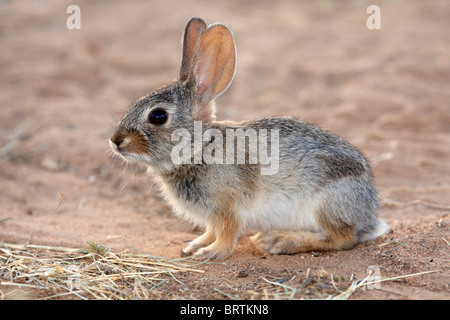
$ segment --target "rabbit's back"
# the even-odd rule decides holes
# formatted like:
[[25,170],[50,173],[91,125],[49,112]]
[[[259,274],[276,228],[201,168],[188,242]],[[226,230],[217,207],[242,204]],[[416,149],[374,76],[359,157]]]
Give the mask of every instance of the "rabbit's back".
[[286,117],[266,118],[247,123],[248,128],[268,128],[279,130],[279,169],[274,175],[260,175],[261,182],[259,189],[255,194],[253,203],[241,211],[248,211],[242,215],[249,228],[264,231],[268,229],[293,230],[307,230],[315,232],[320,228],[317,219],[317,212],[324,211],[335,224],[344,224],[354,227],[358,230],[370,229],[378,223],[379,197],[374,184],[372,172],[366,159],[357,148],[335,135],[309,123]]

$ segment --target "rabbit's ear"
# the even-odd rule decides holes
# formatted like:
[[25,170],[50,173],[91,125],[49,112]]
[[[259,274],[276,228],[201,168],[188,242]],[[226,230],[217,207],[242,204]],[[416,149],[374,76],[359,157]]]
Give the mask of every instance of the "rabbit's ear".
[[236,52],[233,34],[227,27],[221,24],[216,24],[209,27],[201,36],[198,42],[193,62],[193,68],[192,72],[196,83],[199,102],[206,104],[224,92],[228,88],[232,81],[235,73],[236,63]]
[[197,41],[200,37],[204,30],[205,31],[207,27],[205,23],[201,18],[194,17],[191,18],[186,26],[183,38],[183,45],[182,60],[180,74],[180,80],[184,81],[189,77],[192,66],[192,62],[196,47]]

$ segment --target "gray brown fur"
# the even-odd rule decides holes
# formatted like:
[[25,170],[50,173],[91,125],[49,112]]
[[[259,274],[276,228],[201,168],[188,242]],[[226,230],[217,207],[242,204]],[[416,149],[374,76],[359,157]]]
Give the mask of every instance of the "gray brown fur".
[[[334,250],[349,249],[359,242],[373,239],[388,230],[386,224],[379,219],[380,199],[374,184],[372,172],[367,160],[356,147],[333,134],[314,125],[288,117],[271,117],[242,122],[216,121],[214,98],[226,90],[234,75],[235,51],[228,49],[229,58],[218,74],[215,81],[205,89],[199,83],[200,79],[210,79],[209,75],[200,74],[203,61],[199,52],[210,46],[220,46],[213,41],[233,41],[231,31],[220,23],[203,30],[204,21],[194,17],[186,27],[184,39],[192,42],[183,46],[183,60],[179,80],[144,97],[132,104],[110,138],[113,149],[127,160],[141,162],[147,165],[159,183],[163,194],[176,214],[206,228],[205,234],[194,240],[183,250],[183,254],[194,254],[197,258],[227,258],[233,251],[239,236],[250,229],[259,232],[252,238],[257,248],[275,254],[287,254],[315,250]],[[171,141],[171,133],[178,128],[185,128],[193,134],[194,121],[202,121],[203,130],[214,128],[225,132],[227,128],[278,129],[280,140],[279,169],[277,174],[268,176],[261,175],[261,164],[190,164],[174,165],[169,154],[176,143]],[[148,112],[156,107],[163,107],[169,114],[169,121],[165,125],[156,127],[146,121]],[[131,146],[133,140],[124,137],[137,134],[142,136],[138,146]],[[231,43],[223,43],[227,48],[231,48]],[[190,24],[195,26],[195,30],[189,30]],[[196,33],[199,39],[192,39]]]

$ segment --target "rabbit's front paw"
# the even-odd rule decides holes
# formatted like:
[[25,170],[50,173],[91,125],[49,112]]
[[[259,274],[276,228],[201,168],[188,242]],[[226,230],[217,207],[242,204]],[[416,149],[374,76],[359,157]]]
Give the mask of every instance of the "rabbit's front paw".
[[188,246],[181,250],[181,256],[184,257],[192,255],[201,248],[205,247],[207,244],[193,240]]
[[181,250],[181,256],[189,256],[193,254],[201,248],[205,247],[209,245],[214,242],[215,238],[215,237],[214,233],[208,230],[204,233],[204,234],[191,241],[187,247]]
[[227,258],[231,255],[233,250],[229,248],[224,248],[220,246],[215,242],[214,243],[206,247],[202,248],[198,250],[194,253],[193,257],[198,260],[223,260]]

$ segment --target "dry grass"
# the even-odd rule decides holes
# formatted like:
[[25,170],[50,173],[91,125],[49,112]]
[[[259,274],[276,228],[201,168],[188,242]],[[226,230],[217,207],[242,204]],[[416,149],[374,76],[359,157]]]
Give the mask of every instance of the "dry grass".
[[[181,273],[205,273],[196,267],[209,261],[198,262],[182,259],[169,259],[150,255],[129,246],[130,249],[137,250],[139,254],[134,254],[126,250],[115,255],[109,248],[89,241],[89,249],[79,249],[33,245],[26,246],[6,243],[0,243],[0,299],[28,299],[26,295],[16,295],[17,291],[12,289],[36,290],[38,299],[77,299],[116,300],[139,299],[192,299],[196,296],[189,292],[186,297],[167,290],[171,283],[185,285],[176,277]],[[261,276],[261,281],[252,289],[239,290],[235,288],[211,288],[219,297],[225,299],[291,300],[296,299],[348,299],[359,290],[364,290],[377,283],[422,275],[440,271],[436,270],[388,278],[374,278],[372,274],[361,280],[339,278],[325,272],[317,271],[313,272],[308,269],[304,279],[293,277],[286,279],[274,279]],[[8,289],[5,293],[1,288]]]
[[356,292],[375,289],[380,290],[384,290],[391,293],[403,295],[403,294],[388,290],[383,289],[380,284],[384,282],[391,281],[434,273],[440,272],[442,270],[434,270],[399,276],[386,278],[383,277],[377,278],[371,273],[366,277],[360,280],[353,279],[354,275],[348,280],[339,279],[331,274],[321,271],[314,273],[308,269],[306,277],[300,284],[288,285],[287,283],[299,283],[293,278],[289,279],[285,284],[284,279],[280,280],[269,280],[263,277],[260,278],[266,283],[259,286],[257,290],[248,290],[237,295],[233,296],[224,292],[217,290],[226,297],[236,300],[240,299],[261,300],[307,300],[311,299],[332,300],[346,300],[351,298]]
[[[182,282],[177,279],[176,275],[183,272],[203,273],[205,271],[194,268],[200,263],[181,259],[176,260],[154,257],[146,253],[132,254],[126,251],[116,254],[104,246],[90,242],[90,249],[78,249],[30,245],[26,247],[14,244],[0,243],[0,277],[2,286],[37,289],[42,299],[70,298],[107,300],[138,299],[153,299],[161,297],[161,291],[156,289],[168,281]],[[8,294],[0,291],[1,298],[8,298]]]

